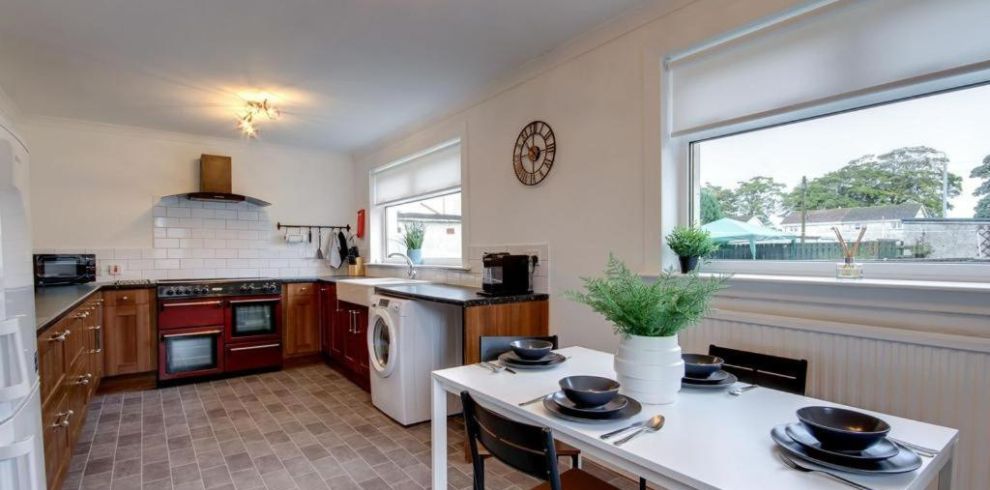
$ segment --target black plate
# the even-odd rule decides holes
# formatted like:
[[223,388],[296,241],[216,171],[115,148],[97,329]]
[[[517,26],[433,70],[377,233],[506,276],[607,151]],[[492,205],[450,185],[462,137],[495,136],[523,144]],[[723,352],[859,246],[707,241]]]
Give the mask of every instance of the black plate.
[[843,463],[838,463],[812,455],[806,448],[793,440],[786,433],[786,424],[781,424],[774,427],[771,432],[771,437],[783,451],[790,455],[826,468],[850,473],[871,475],[878,474],[893,474],[914,471],[922,465],[922,459],[916,454],[905,447],[898,447],[898,454],[890,458],[877,461],[851,461]]
[[811,434],[803,424],[797,423],[792,423],[787,425],[785,432],[791,439],[805,447],[808,453],[824,459],[832,458],[838,463],[843,463],[849,461],[877,461],[895,456],[899,451],[898,447],[886,439],[882,439],[875,444],[862,451],[838,451],[822,447],[821,443]]
[[551,395],[554,403],[560,408],[562,412],[578,417],[597,418],[608,418],[628,405],[628,398],[618,395],[606,404],[596,407],[582,407],[577,405],[565,395],[563,391],[559,391]]
[[714,383],[704,382],[699,382],[691,378],[682,378],[682,387],[685,387],[701,389],[712,389],[716,390],[720,389],[724,389],[732,385],[738,381],[737,377],[731,373],[727,373],[728,377],[720,381]]
[[513,352],[509,351],[500,355],[498,359],[504,364],[515,369],[532,370],[548,369],[564,362],[566,357],[557,353],[551,353],[546,360],[534,361],[528,361],[520,360]]
[[623,398],[628,401],[624,408],[612,413],[606,418],[591,418],[587,416],[572,415],[567,413],[553,400],[554,394],[546,396],[543,400],[543,407],[553,416],[566,420],[575,422],[597,424],[610,423],[627,419],[636,415],[641,412],[642,408],[641,404],[636,400],[630,397],[626,397],[620,394],[616,396],[616,399]]
[[703,378],[699,378],[685,375],[683,379],[688,380],[692,383],[701,384],[716,384],[723,381],[729,377],[730,373],[724,370],[720,370],[712,373],[707,377]]

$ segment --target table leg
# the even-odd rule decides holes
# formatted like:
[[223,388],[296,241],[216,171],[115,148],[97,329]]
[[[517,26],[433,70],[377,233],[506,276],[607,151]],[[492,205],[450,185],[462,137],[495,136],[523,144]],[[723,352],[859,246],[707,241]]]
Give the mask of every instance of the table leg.
[[432,489],[447,489],[447,394],[443,387],[436,379],[431,377],[432,395],[432,419],[431,424],[432,432],[431,436],[432,458]]
[[938,476],[938,490],[950,490],[952,487],[952,479],[954,456],[954,447],[951,451],[945,464],[941,469]]

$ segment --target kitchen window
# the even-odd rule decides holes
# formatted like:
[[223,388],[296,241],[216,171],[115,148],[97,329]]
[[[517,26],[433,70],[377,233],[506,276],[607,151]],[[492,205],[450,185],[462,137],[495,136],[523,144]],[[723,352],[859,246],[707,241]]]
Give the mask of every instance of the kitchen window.
[[421,234],[419,254],[423,265],[458,266],[463,264],[464,231],[463,226],[461,180],[461,146],[458,139],[437,146],[372,171],[371,180],[374,209],[373,216],[373,233],[377,232],[375,257],[383,263],[405,263],[401,259],[387,257],[393,253],[403,253],[416,258],[408,247],[406,234]]
[[[857,260],[865,263],[866,278],[985,281],[990,268],[990,150],[984,134],[990,118],[979,110],[990,102],[990,47],[973,37],[984,30],[976,13],[990,14],[989,4],[964,0],[949,6],[924,2],[856,2],[837,5],[827,1],[811,3],[665,58],[663,73],[663,124],[668,134],[661,180],[686,184],[661,198],[677,212],[663,214],[665,231],[676,224],[701,226],[711,231],[721,246],[706,271],[834,277],[834,265],[842,256],[834,228],[850,243],[864,232]],[[670,263],[670,251],[665,249],[665,262]]]

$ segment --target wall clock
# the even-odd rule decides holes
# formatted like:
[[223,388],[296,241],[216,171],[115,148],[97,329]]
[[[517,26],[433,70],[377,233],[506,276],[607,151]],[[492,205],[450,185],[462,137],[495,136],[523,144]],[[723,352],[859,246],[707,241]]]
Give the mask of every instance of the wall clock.
[[543,121],[533,121],[525,126],[520,133],[515,144],[513,152],[513,166],[515,174],[519,181],[526,185],[536,185],[543,181],[552,168],[556,149],[555,135],[551,127]]

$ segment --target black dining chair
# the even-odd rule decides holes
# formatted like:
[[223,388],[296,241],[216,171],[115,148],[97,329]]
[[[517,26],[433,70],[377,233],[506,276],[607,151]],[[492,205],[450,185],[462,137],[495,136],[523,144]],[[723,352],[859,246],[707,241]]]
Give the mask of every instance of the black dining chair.
[[724,359],[723,369],[737,376],[740,381],[795,394],[804,395],[807,381],[807,360],[801,359],[793,359],[733,349],[714,345],[710,345],[709,354]]
[[479,445],[487,450],[489,454],[510,467],[544,481],[532,490],[567,490],[616,489],[618,488],[578,468],[572,468],[560,474],[557,459],[557,454],[552,432],[549,428],[530,425],[510,420],[478,405],[467,391],[461,391],[463,414],[473,464],[473,489],[484,490],[484,458],[481,454]]
[[524,339],[530,339],[545,340],[551,342],[555,351],[558,347],[558,337],[554,335],[552,336],[483,336],[479,337],[479,358],[481,362],[496,360],[501,354],[511,350],[510,343],[515,340]]
[[[496,360],[501,354],[510,350],[510,343],[515,340],[522,339],[532,339],[545,340],[551,342],[554,350],[558,348],[558,337],[555,335],[551,336],[483,336],[479,337],[479,352],[481,361],[489,361]],[[580,450],[565,444],[558,441],[556,447],[558,457],[567,457],[571,459],[573,467],[580,468]],[[489,456],[482,450],[482,458]]]

